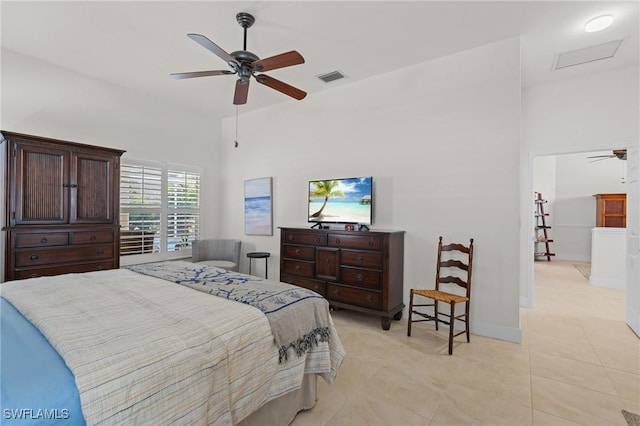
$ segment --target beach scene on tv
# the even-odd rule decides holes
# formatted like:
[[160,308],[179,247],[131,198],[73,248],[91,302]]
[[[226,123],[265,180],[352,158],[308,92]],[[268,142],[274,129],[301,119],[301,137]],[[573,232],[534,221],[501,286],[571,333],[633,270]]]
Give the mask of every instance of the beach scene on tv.
[[310,181],[309,186],[309,222],[354,223],[371,224],[372,194],[372,177],[359,177],[345,179]]

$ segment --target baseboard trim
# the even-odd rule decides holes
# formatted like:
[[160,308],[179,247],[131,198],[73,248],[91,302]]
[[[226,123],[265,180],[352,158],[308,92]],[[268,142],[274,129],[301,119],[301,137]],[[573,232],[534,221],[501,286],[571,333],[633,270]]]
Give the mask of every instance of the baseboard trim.
[[521,343],[521,328],[507,327],[500,325],[488,323],[480,323],[476,322],[472,322],[471,333],[482,336],[496,339],[516,343]]
[[591,285],[598,287],[616,289],[626,289],[626,284],[624,279],[619,279],[602,277],[598,277],[591,274],[589,280]]

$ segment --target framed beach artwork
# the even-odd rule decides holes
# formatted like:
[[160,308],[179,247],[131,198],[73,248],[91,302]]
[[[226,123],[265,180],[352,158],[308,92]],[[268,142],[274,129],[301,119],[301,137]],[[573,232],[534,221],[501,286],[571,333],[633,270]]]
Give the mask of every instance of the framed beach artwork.
[[272,177],[245,180],[244,185],[244,202],[245,232],[246,235],[273,235],[272,218]]

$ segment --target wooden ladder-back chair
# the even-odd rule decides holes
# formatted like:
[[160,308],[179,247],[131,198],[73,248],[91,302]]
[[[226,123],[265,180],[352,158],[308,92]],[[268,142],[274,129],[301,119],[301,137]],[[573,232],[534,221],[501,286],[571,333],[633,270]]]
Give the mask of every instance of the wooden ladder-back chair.
[[[435,321],[435,327],[438,331],[438,323],[443,323],[449,325],[449,344],[448,351],[451,356],[453,349],[453,338],[466,332],[467,343],[470,341],[469,326],[469,310],[471,291],[472,263],[473,259],[473,237],[468,247],[457,243],[443,245],[441,236],[439,238],[435,286],[434,290],[418,289],[411,289],[407,335],[411,337],[411,326],[413,322]],[[442,291],[441,284],[451,284],[461,286],[464,290],[465,295]],[[450,314],[438,312],[438,302],[448,303],[450,307]],[[432,303],[414,304],[414,296],[419,296],[430,299],[434,302]],[[456,320],[464,323],[465,330],[454,334],[454,324]],[[433,305],[433,315],[415,310],[416,307],[428,307]],[[465,303],[464,313],[456,315],[455,310],[456,304]],[[420,319],[413,319],[413,314],[419,315]],[[448,319],[442,319],[442,315]]]

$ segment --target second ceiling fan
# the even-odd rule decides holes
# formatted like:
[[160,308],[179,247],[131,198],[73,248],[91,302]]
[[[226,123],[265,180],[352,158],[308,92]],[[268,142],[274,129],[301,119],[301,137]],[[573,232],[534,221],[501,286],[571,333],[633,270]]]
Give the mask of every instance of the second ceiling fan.
[[263,72],[305,63],[304,58],[296,51],[290,51],[263,59],[247,50],[247,29],[253,25],[255,19],[250,13],[242,12],[236,15],[236,20],[244,30],[244,41],[243,50],[228,53],[203,35],[190,33],[188,37],[224,60],[230,66],[231,70],[218,70],[175,73],[169,75],[176,79],[181,79],[232,74],[238,74],[235,88],[233,104],[238,105],[246,104],[248,95],[249,85],[252,75],[257,82],[298,100],[304,99],[306,92],[288,84],[262,73]]

